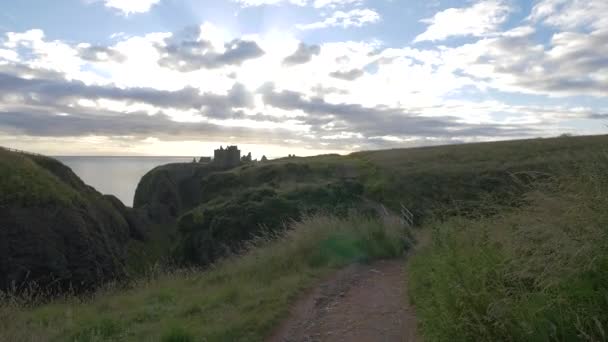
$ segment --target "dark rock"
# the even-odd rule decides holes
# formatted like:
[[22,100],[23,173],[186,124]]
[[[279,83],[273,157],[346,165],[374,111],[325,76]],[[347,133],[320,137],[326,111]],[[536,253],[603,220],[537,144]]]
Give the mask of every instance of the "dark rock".
[[128,224],[129,230],[129,234],[131,238],[139,241],[143,241],[147,240],[148,234],[146,227],[149,226],[149,222],[147,222],[147,216],[141,211],[135,210],[127,207],[116,197],[112,195],[104,195],[104,198],[109,201],[118,212],[124,217]]

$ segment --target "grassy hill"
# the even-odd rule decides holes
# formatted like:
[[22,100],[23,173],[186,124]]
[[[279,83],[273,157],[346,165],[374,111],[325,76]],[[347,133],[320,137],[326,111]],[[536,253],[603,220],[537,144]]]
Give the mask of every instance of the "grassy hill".
[[143,177],[136,191],[135,208],[149,212],[152,219],[174,233],[175,241],[167,248],[171,250],[174,261],[183,264],[204,266],[229,253],[264,230],[281,231],[286,223],[321,211],[344,217],[353,208],[363,209],[362,197],[363,186],[356,177],[361,163],[355,159],[332,155],[308,158],[289,158],[261,163],[251,163],[227,170],[219,168],[214,164],[185,163],[161,166],[151,171]]
[[[360,184],[361,189],[346,196],[358,204],[383,204],[395,210],[404,204],[414,212],[419,229],[432,232],[431,242],[420,249],[411,261],[411,299],[417,305],[422,333],[427,340],[604,340],[608,325],[606,296],[608,243],[606,235],[608,179],[608,136],[530,140],[353,153],[348,156],[323,156],[308,158],[290,158],[223,171],[186,171],[178,167],[185,176],[175,177],[164,167],[153,177],[160,177],[167,188],[147,187],[159,199],[140,197],[141,209],[179,202],[164,201],[169,193],[180,201],[166,217],[179,227],[174,247],[195,236],[193,252],[204,250],[204,234],[224,234],[223,227],[238,233],[247,228],[248,252],[217,261],[209,270],[151,272],[148,276],[125,287],[109,288],[88,299],[68,298],[32,308],[6,304],[0,308],[0,340],[77,340],[244,341],[261,340],[284,315],[296,296],[331,271],[353,262],[401,255],[409,245],[408,234],[400,227],[371,215],[353,215],[347,211],[336,216],[318,209],[312,218],[305,209],[330,197],[330,206],[321,206],[339,212],[340,197],[332,199],[332,184],[341,189],[345,181]],[[285,229],[283,224],[269,225],[266,230],[252,226],[292,209],[277,204],[298,201],[296,217],[301,219]],[[240,225],[241,216],[249,226]]]
[[[432,233],[431,243],[416,254],[411,261],[410,296],[417,307],[423,334],[428,341],[499,341],[602,341],[608,339],[608,237],[608,153],[606,136],[570,139],[554,139],[546,142],[553,152],[543,155],[538,145],[531,147],[543,168],[528,168],[529,171],[543,170],[543,177],[524,184],[526,191],[520,196],[522,204],[514,208],[487,199],[479,203],[480,208],[492,208],[494,215],[458,215],[442,220],[435,219],[423,227]],[[521,147],[521,155],[530,155],[530,150],[525,146],[512,143],[513,148]]]
[[608,136],[591,136],[587,137],[570,137],[456,145],[363,152],[353,153],[351,157],[365,161],[369,167],[365,181],[368,196],[396,208],[402,203],[411,209],[421,220],[427,218],[436,219],[440,216],[487,210],[492,214],[492,207],[486,204],[516,205],[522,201],[522,194],[528,190],[527,184],[556,174],[569,174],[578,169],[580,163],[597,158],[599,154],[603,153],[608,142]]
[[59,291],[68,289],[83,290],[91,289],[105,281],[124,274],[127,244],[134,237],[141,239],[143,233],[132,213],[115,198],[105,197],[82,182],[69,168],[52,158],[10,151],[0,148],[0,290],[25,291],[36,285],[40,291]]

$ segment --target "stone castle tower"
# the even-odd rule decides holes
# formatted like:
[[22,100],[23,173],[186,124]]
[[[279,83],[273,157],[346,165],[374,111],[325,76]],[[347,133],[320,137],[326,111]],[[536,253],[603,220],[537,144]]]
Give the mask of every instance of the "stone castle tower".
[[214,151],[214,158],[213,163],[218,165],[223,168],[230,168],[235,167],[240,165],[241,159],[240,151],[237,146],[228,146],[225,150],[222,146]]

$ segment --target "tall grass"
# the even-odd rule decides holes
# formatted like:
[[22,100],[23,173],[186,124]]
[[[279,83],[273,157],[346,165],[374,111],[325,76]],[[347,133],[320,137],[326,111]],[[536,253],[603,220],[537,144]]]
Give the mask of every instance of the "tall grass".
[[587,161],[557,172],[550,182],[535,185],[526,196],[527,206],[517,209],[503,208],[502,213],[495,216],[477,219],[457,217],[441,223],[429,224],[432,231],[432,242],[415,255],[411,262],[410,295],[416,305],[422,332],[429,341],[608,341],[608,161],[607,155],[589,154]]
[[74,297],[61,299],[48,304],[30,308],[6,300],[0,307],[0,341],[6,341],[214,341],[261,341],[287,313],[290,303],[305,289],[311,286],[320,278],[337,268],[350,263],[399,256],[410,243],[402,226],[395,221],[362,217],[338,218],[330,216],[313,216],[293,224],[284,233],[266,234],[252,241],[247,252],[225,259],[206,271],[192,270],[162,274],[134,284],[128,289],[105,289],[88,299]]

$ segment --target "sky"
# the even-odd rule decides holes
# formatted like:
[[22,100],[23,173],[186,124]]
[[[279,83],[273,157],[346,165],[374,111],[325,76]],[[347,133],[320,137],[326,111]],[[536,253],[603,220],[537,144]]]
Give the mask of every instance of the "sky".
[[349,152],[363,150],[556,136],[563,134],[608,134],[608,1],[602,0],[251,0],[22,0],[0,2],[0,145],[51,155],[210,155],[217,145],[237,144],[257,157]]

